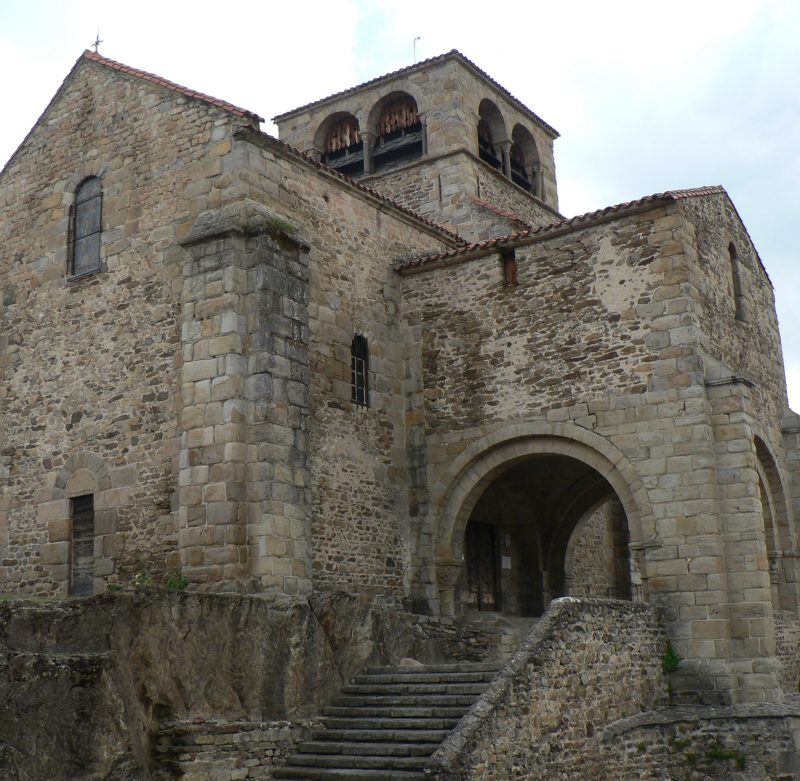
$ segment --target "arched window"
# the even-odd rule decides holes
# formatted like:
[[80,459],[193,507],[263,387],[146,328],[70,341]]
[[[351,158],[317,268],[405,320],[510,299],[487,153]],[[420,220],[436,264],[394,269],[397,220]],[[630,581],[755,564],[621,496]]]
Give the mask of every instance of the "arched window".
[[90,177],[82,182],[76,191],[72,217],[71,257],[69,270],[72,275],[80,275],[96,271],[101,268],[101,235],[102,189],[100,178]]
[[510,152],[510,164],[512,181],[526,190],[540,196],[538,184],[539,161],[537,148],[533,136],[526,128],[518,124],[513,128]]
[[477,127],[479,158],[496,169],[504,172],[503,153],[503,145],[507,143],[507,133],[505,123],[497,106],[490,99],[482,99],[479,106],[479,119]]
[[478,132],[479,154],[480,158],[495,168],[499,170],[502,166],[498,151],[495,147],[490,126],[485,120],[481,119],[478,123]]
[[375,171],[387,166],[421,157],[423,153],[423,130],[416,103],[412,96],[402,93],[391,98],[383,105],[376,129],[376,141],[372,156]]
[[359,335],[354,335],[351,345],[351,401],[355,404],[362,406],[369,406],[369,398],[368,375],[369,362],[368,343],[366,337]]
[[742,321],[746,319],[745,314],[744,297],[740,265],[737,252],[734,244],[730,243],[728,248],[731,267],[733,289],[735,313],[735,319]]
[[95,529],[94,494],[72,497],[71,504],[71,540],[70,563],[70,594],[78,596],[85,596],[94,594],[94,565]]
[[349,176],[355,176],[363,173],[363,143],[360,133],[358,120],[352,114],[343,114],[332,118],[325,139],[322,160],[325,164]]

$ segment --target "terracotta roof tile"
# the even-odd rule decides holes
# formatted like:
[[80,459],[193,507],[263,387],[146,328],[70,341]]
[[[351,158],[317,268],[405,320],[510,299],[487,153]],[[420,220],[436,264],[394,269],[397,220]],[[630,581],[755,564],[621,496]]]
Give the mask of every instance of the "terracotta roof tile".
[[459,60],[495,87],[519,107],[543,129],[557,139],[560,134],[555,129],[543,120],[511,93],[468,58],[455,48],[448,52],[416,63],[369,80],[360,84],[311,102],[273,117],[273,121],[278,121],[297,113],[327,102],[336,99],[352,94],[362,89],[386,80],[451,59]]
[[249,119],[257,124],[265,120],[254,112],[236,106],[228,102],[182,86],[154,74],[133,68],[102,56],[94,52],[87,50],[82,54],[83,58],[103,65],[112,69],[174,91],[187,97],[205,102],[222,109],[237,116]]
[[707,186],[692,189],[672,190],[643,197],[639,199],[619,204],[545,225],[531,228],[481,242],[471,244],[446,252],[399,259],[394,266],[395,270],[402,271],[427,265],[474,253],[479,254],[493,251],[496,247],[512,245],[525,239],[546,236],[557,231],[567,230],[600,221],[610,217],[622,216],[628,212],[661,202],[714,194],[727,194],[722,186]]

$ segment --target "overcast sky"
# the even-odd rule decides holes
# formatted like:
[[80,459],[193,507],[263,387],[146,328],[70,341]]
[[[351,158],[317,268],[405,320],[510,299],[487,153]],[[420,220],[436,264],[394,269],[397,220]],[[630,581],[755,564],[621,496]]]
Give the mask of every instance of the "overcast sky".
[[800,4],[794,0],[626,2],[508,0],[504,3],[440,0],[310,0],[292,3],[147,0],[124,3],[105,0],[0,0],[0,65],[3,114],[0,126],[0,165],[8,159],[47,104],[78,56],[101,32],[101,54],[248,108],[267,118],[413,62],[415,36],[418,60],[458,48],[562,134],[555,147],[561,211],[568,216],[669,189],[723,184],[736,204],[774,284],[793,409],[800,411],[800,266],[795,248],[800,221]]

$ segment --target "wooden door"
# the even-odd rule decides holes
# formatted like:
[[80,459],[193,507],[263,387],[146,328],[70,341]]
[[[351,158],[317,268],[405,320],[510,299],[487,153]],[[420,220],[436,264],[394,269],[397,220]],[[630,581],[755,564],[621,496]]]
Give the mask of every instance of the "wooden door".
[[469,606],[473,609],[491,611],[500,610],[495,549],[495,530],[492,524],[470,521],[467,526],[465,538],[465,548]]

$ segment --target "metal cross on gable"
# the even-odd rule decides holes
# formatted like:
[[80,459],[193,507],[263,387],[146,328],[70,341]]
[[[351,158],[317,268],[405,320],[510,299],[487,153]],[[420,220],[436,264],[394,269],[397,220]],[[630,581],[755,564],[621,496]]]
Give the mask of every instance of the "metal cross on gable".
[[99,45],[104,42],[99,38],[99,28],[97,32],[96,38],[92,45],[96,54],[99,53]]

